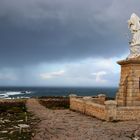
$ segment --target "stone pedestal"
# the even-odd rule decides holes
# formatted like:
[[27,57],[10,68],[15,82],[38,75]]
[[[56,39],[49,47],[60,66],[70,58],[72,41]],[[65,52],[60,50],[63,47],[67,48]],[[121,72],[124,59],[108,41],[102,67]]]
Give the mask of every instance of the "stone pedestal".
[[120,80],[119,89],[116,96],[117,105],[120,106],[136,106],[140,105],[140,59],[131,59],[129,60],[124,60],[116,62],[120,65],[121,65],[121,75]]

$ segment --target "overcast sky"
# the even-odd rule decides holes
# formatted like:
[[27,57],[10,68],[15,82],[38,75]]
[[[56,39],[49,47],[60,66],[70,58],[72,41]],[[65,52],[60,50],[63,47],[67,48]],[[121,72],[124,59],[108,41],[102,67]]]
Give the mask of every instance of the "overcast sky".
[[17,86],[93,86],[118,86],[120,68],[116,61],[126,58],[129,53],[129,49],[128,40],[126,36],[129,32],[127,25],[127,21],[133,12],[140,16],[140,1],[138,0],[96,0],[30,0],[1,0],[0,3],[0,86],[6,85]]

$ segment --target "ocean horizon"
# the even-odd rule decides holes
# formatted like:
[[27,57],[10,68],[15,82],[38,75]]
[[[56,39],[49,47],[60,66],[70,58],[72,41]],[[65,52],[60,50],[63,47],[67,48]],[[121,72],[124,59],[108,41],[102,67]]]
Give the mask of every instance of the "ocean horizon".
[[109,97],[110,97],[114,98],[116,94],[118,88],[116,87],[34,87],[23,87],[7,86],[8,87],[4,86],[6,87],[0,87],[0,98],[29,98],[34,97],[51,96],[69,96],[71,94],[77,94],[79,96],[94,96],[100,94],[105,94]]

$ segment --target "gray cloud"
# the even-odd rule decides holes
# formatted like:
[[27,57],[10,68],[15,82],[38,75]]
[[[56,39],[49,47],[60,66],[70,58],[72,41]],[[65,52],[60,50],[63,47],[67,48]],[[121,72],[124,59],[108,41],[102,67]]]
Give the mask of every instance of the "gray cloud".
[[0,61],[1,65],[12,66],[21,66],[38,63],[45,62],[72,61],[75,59],[84,59],[90,57],[99,57],[110,58],[114,56],[120,56],[127,52],[128,48],[127,39],[125,38],[125,34],[128,30],[126,21],[129,17],[132,12],[140,13],[139,8],[140,2],[136,0],[132,1],[128,0],[120,1],[122,0],[111,0],[107,1],[97,0],[78,0],[74,1],[70,0],[52,0],[23,0],[25,1],[17,0],[2,0],[0,3]]

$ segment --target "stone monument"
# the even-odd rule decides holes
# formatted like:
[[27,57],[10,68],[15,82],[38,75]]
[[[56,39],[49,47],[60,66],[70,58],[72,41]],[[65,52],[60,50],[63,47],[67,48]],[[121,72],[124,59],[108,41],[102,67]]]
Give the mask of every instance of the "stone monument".
[[130,49],[130,53],[126,59],[121,61],[116,62],[120,65],[121,65],[121,75],[120,80],[119,89],[116,96],[117,105],[120,106],[140,106],[140,18],[134,13],[133,13],[128,21],[128,28],[130,29],[131,35],[131,40],[129,43]]
[[129,54],[128,59],[135,58],[139,56],[140,56],[140,19],[134,12],[131,16],[130,20],[128,20],[128,28],[130,29],[132,36],[131,42],[129,42],[130,46],[130,56]]
[[70,106],[71,110],[73,110],[81,112],[88,115],[96,117],[103,120],[110,121],[117,121],[140,120],[140,19],[136,14],[132,14],[130,19],[128,22],[128,28],[130,29],[131,35],[131,41],[129,42],[130,48],[130,53],[126,59],[117,62],[121,67],[121,74],[119,87],[118,91],[116,95],[116,99],[115,100],[111,100],[104,95],[101,94],[97,96],[84,97],[80,96],[72,95],[70,97]]

